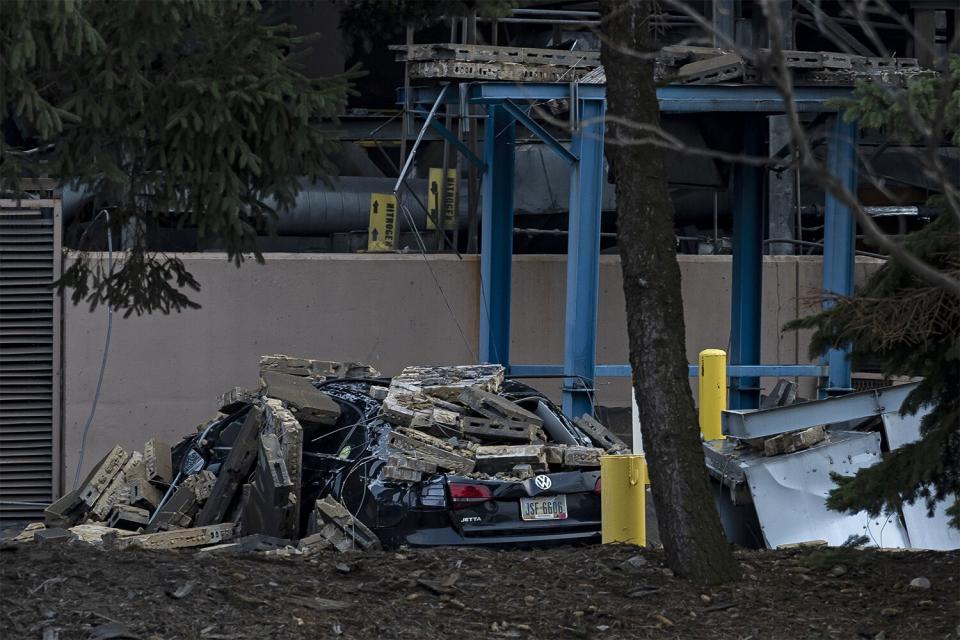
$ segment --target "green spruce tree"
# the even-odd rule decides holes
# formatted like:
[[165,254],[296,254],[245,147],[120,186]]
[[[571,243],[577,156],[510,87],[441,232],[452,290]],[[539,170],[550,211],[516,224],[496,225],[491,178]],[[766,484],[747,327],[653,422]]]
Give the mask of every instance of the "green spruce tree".
[[[881,360],[884,376],[914,376],[924,378],[902,406],[903,414],[913,414],[926,405],[932,408],[921,422],[921,440],[885,454],[881,462],[850,477],[834,476],[838,486],[829,494],[828,507],[842,511],[867,510],[872,516],[923,499],[931,513],[936,501],[946,501],[952,526],[960,528],[960,367],[960,298],[921,279],[895,260],[887,260],[851,298],[838,298],[830,309],[789,324],[790,328],[815,328],[810,350],[814,356],[828,349],[851,345],[853,366],[867,358]],[[915,144],[918,140],[926,145],[919,151],[918,170],[938,179],[942,192],[928,203],[942,212],[930,225],[904,238],[905,249],[949,277],[960,280],[960,208],[957,204],[959,176],[952,175],[939,164],[936,156],[941,140],[960,147],[960,57],[953,57],[946,73],[914,81],[901,93],[869,84],[858,87],[855,101],[847,104],[847,117],[857,119],[863,127],[882,130],[898,143]]]
[[306,77],[293,58],[309,38],[295,35],[288,25],[269,23],[256,0],[219,0],[112,2],[101,0],[4,0],[0,5],[0,103],[3,125],[0,141],[0,191],[17,194],[25,177],[48,176],[94,195],[96,211],[108,206],[111,229],[124,230],[129,250],[111,272],[83,253],[76,254],[59,285],[73,288],[73,300],[127,309],[127,315],[196,307],[184,291],[200,287],[179,259],[150,249],[149,238],[161,223],[196,228],[201,238],[217,239],[238,266],[249,253],[262,260],[256,245],[256,234],[268,230],[275,217],[294,203],[302,180],[321,180],[336,172],[330,158],[338,147],[322,124],[343,110],[353,72],[322,80]]

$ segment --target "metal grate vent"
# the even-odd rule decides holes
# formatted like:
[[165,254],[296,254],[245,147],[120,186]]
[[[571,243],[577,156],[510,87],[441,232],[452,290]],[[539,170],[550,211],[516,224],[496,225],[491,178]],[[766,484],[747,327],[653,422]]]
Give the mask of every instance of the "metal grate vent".
[[59,303],[51,287],[60,272],[60,201],[56,199],[0,200],[0,522],[42,518],[42,505],[54,500],[59,482],[59,440],[60,316]]

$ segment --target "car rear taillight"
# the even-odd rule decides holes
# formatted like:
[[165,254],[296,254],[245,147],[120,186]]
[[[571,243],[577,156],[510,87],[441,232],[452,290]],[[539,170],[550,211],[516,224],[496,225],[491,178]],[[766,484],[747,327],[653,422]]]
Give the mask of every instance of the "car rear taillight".
[[594,494],[599,495],[601,494],[601,479],[602,478],[598,477],[594,486],[593,491]]
[[457,509],[469,507],[481,503],[486,502],[492,499],[492,491],[490,487],[482,484],[464,483],[456,483],[452,482],[448,484],[453,509]]

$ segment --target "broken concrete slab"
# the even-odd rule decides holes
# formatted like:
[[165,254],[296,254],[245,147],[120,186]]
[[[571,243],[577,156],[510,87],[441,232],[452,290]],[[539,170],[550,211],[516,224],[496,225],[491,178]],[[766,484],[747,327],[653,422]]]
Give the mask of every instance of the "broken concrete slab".
[[266,396],[284,401],[289,405],[298,421],[305,421],[326,425],[334,425],[340,414],[340,407],[334,400],[314,387],[310,379],[278,372],[271,370],[261,372],[261,392]]
[[321,534],[333,547],[342,552],[356,549],[367,550],[381,547],[379,540],[373,532],[357,519],[341,504],[329,496],[316,501],[314,510],[310,517],[308,532]]
[[275,355],[260,356],[260,368],[261,374],[266,371],[271,371],[320,380],[331,378],[378,378],[382,374],[374,368],[364,363],[327,361],[296,357],[279,354]]
[[513,441],[527,443],[533,443],[537,440],[541,439],[542,433],[536,424],[470,416],[461,416],[460,421],[460,427],[463,434],[483,440],[504,441]]
[[44,509],[44,520],[46,526],[55,527],[68,528],[74,525],[80,521],[86,513],[85,504],[81,498],[79,490],[74,489],[68,492]]
[[78,540],[90,544],[99,544],[103,542],[104,536],[111,536],[115,538],[129,537],[137,534],[136,532],[97,524],[87,523],[74,526],[69,529],[70,532],[76,535]]
[[288,410],[277,400],[267,398],[264,404],[264,432],[275,434],[291,485],[289,501],[293,507],[287,515],[289,521],[284,525],[285,535],[295,538],[298,531],[298,506],[300,502],[302,478],[303,442],[303,428],[293,414]]
[[826,427],[821,425],[798,431],[785,433],[763,440],[763,451],[765,456],[772,456],[799,451],[810,448],[826,439]]
[[132,452],[119,472],[115,474],[109,485],[102,491],[95,504],[90,508],[88,515],[100,521],[105,521],[109,513],[115,505],[130,503],[130,493],[128,479],[144,478],[144,471],[142,454],[138,452]]
[[479,446],[476,451],[476,470],[486,473],[510,472],[516,465],[529,464],[541,469],[546,463],[544,445],[505,445],[503,446]]
[[57,527],[40,529],[34,532],[33,537],[34,542],[43,544],[52,543],[67,543],[78,539],[77,535],[66,529]]
[[614,434],[604,425],[588,414],[585,414],[574,420],[576,426],[586,433],[595,444],[609,453],[620,453],[629,451],[629,447],[618,437]]
[[221,467],[211,495],[207,500],[194,522],[198,527],[222,522],[241,485],[245,481],[257,459],[259,443],[258,435],[263,421],[263,410],[255,406],[249,411],[226,460]]
[[128,483],[129,491],[129,503],[133,506],[147,509],[152,511],[159,505],[163,495],[162,491],[155,485],[150,482],[145,478],[135,478]]
[[603,449],[590,447],[568,446],[563,449],[563,465],[567,467],[600,467],[600,456],[605,453]]
[[90,472],[84,482],[80,485],[79,492],[80,499],[91,508],[126,462],[129,456],[120,446],[115,446]]
[[465,390],[459,395],[458,400],[481,415],[489,419],[505,423],[516,423],[533,425],[538,428],[543,426],[543,421],[540,417],[505,398],[477,387],[472,387]]
[[389,436],[389,445],[393,448],[409,457],[430,462],[438,467],[461,473],[468,473],[474,470],[474,460],[464,455],[437,439],[413,430],[403,429],[398,429],[391,432]]
[[150,511],[140,508],[122,504],[114,507],[106,519],[107,528],[124,529],[130,529],[135,530],[149,525]]
[[217,544],[230,540],[234,537],[234,523],[226,522],[219,524],[138,535],[115,539],[113,543],[116,548],[125,548],[131,546],[138,546],[145,549],[169,549],[193,547]]
[[494,393],[500,392],[504,377],[504,368],[500,365],[470,365],[460,366],[406,367],[398,376],[394,376],[390,386],[420,391],[427,395],[453,403],[466,388],[475,388]]
[[172,481],[173,477],[171,453],[171,448],[168,443],[157,438],[153,438],[146,441],[144,446],[143,459],[146,479],[153,483],[168,486]]
[[563,452],[567,445],[548,444],[544,446],[545,459],[548,465],[561,465],[563,462]]
[[258,398],[258,393],[239,387],[233,387],[218,397],[218,402],[219,412],[228,415],[235,413],[249,404],[255,402]]

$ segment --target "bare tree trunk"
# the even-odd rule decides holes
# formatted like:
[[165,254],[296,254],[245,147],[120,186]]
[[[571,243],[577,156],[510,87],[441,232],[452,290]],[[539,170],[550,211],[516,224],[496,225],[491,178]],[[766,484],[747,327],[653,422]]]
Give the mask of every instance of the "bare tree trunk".
[[[602,58],[606,72],[608,113],[612,118],[607,152],[616,182],[618,229],[634,390],[638,402],[646,452],[650,463],[651,488],[668,565],[679,575],[700,583],[719,583],[738,577],[737,567],[721,527],[709,485],[693,401],[688,382],[680,272],[676,257],[672,203],[668,191],[661,148],[645,145],[617,145],[618,120],[659,125],[659,111],[655,90],[653,60],[653,35],[650,19],[653,0],[602,0],[601,5],[604,39]],[[650,57],[639,57],[635,54],[650,52]]]

